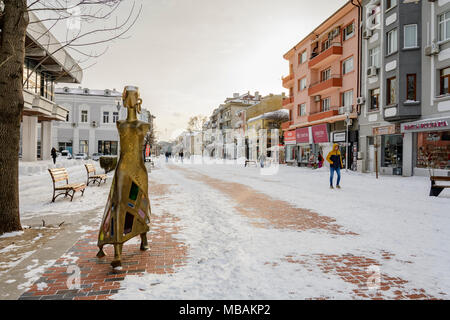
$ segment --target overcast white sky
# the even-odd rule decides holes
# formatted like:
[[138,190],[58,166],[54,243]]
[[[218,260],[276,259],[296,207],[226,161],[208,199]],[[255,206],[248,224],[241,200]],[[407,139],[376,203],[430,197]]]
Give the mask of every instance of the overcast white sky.
[[[140,87],[145,109],[149,109],[156,117],[156,123],[160,139],[170,139],[175,130],[184,129],[190,116],[201,114],[209,116],[216,107],[235,92],[259,91],[263,95],[285,91],[281,84],[281,75],[288,75],[288,64],[281,56],[347,1],[343,0],[151,0],[138,0],[144,5],[140,19],[129,34],[130,38],[111,43],[109,51],[97,61],[95,66],[85,71],[82,86],[97,89],[115,88],[121,91],[124,85],[135,85]],[[124,6],[122,10],[127,11],[129,7]]]

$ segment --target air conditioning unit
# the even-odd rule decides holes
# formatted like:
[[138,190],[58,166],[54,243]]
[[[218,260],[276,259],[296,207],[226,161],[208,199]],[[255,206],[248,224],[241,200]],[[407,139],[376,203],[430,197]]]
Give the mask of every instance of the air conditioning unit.
[[369,77],[373,77],[377,76],[378,70],[375,66],[370,66],[367,70],[367,76]]
[[363,32],[363,35],[362,35],[364,39],[368,39],[372,36],[373,32],[373,31],[369,29],[365,29]]
[[436,42],[432,42],[430,46],[425,47],[425,54],[426,56],[430,56],[438,54],[440,51],[439,46]]
[[365,103],[365,98],[363,97],[357,97],[357,101],[356,101],[358,105],[361,105]]
[[321,100],[321,96],[320,95],[316,95],[315,97],[314,95],[314,101],[316,102],[320,102]]

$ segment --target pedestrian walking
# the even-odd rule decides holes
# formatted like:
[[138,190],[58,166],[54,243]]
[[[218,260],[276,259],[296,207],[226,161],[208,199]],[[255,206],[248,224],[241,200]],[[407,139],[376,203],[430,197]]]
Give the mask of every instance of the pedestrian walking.
[[336,172],[337,176],[337,182],[336,186],[339,190],[340,188],[340,182],[341,176],[340,171],[343,167],[342,158],[341,154],[339,150],[339,146],[338,144],[334,144],[332,149],[328,154],[326,159],[330,164],[330,188],[333,189],[333,184],[334,172]]
[[179,156],[181,160],[182,164],[183,162],[183,158],[184,156],[183,151],[180,151]]
[[166,151],[165,154],[166,159],[166,163],[168,163],[169,157],[170,155],[168,151]]
[[322,152],[319,152],[318,157],[318,168],[321,168],[323,165],[324,159],[321,153]]
[[56,149],[53,147],[51,151],[51,156],[53,160],[53,163],[56,164],[56,160],[57,156]]
[[259,157],[260,164],[261,168],[264,168],[264,164],[266,159],[266,155],[263,153],[261,153]]

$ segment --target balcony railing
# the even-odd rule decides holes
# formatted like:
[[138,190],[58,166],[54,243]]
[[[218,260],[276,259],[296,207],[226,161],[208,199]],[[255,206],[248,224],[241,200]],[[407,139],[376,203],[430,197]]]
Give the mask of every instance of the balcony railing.
[[324,111],[322,111],[310,114],[308,117],[308,122],[316,121],[339,115],[344,115],[348,112],[350,116],[355,117],[356,112],[357,113],[359,114],[360,109],[358,105],[351,105],[349,106],[334,106],[329,108],[331,109]]
[[338,107],[332,107],[330,110],[314,113],[308,116],[308,122],[311,122],[320,120],[338,115],[339,114]]
[[310,95],[317,95],[329,89],[342,87],[342,76],[340,75],[331,75],[330,78],[325,79],[314,83],[309,86],[308,93]]
[[293,87],[294,74],[289,74],[288,76],[284,77],[282,77],[282,84],[284,88],[288,88]]
[[294,102],[294,97],[291,97],[283,99],[282,104],[283,107],[288,105]]
[[328,64],[333,60],[338,57],[342,55],[343,51],[342,43],[338,42],[333,42],[330,46],[324,50],[323,50],[316,54],[314,52],[311,56],[309,63],[308,61],[308,66],[315,69],[320,67],[324,65],[324,64]]

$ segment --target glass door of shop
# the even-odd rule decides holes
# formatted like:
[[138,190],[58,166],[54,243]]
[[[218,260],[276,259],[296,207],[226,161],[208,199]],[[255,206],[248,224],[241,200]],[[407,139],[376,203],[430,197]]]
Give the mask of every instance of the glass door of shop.
[[381,157],[382,163],[382,167],[393,168],[393,175],[402,175],[403,150],[403,140],[402,135],[383,135],[382,138],[381,151],[382,159]]

